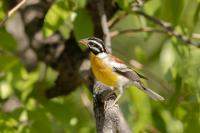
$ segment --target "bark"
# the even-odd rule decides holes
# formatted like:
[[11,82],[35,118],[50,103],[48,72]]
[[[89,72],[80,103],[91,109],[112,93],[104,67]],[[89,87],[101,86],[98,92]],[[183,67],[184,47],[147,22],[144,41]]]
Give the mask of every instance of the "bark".
[[116,97],[116,96],[114,93],[108,97],[108,94],[112,93],[112,90],[107,86],[97,81],[96,81],[94,85],[93,93],[94,101],[94,109],[96,121],[97,131],[97,133],[131,133],[131,131],[126,122],[122,114],[118,105],[117,104],[114,106],[110,108],[105,110],[105,108],[110,107],[114,101]]

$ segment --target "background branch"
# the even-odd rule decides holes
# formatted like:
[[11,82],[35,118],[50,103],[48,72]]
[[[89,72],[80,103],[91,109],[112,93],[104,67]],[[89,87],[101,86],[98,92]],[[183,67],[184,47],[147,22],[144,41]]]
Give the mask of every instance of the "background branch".
[[143,27],[145,28],[132,29],[128,29],[119,31],[117,30],[113,31],[109,34],[111,34],[111,37],[115,37],[122,34],[129,34],[139,32],[151,32],[164,33],[164,34],[167,33],[166,31],[162,30],[149,27]]
[[109,28],[111,29],[121,20],[129,14],[127,13],[126,12],[118,16],[114,19],[113,20],[111,19],[108,23]]
[[140,8],[136,7],[132,7],[132,11],[137,14],[144,17],[145,18],[151,21],[160,26],[168,32],[169,32],[170,35],[175,37],[179,40],[185,43],[185,44],[189,44],[197,47],[200,47],[200,43],[192,41],[191,39],[185,36],[180,33],[179,33],[171,26],[172,25],[162,20],[160,20],[154,17],[149,15],[142,11],[141,10]]
[[193,39],[200,39],[200,34],[198,33],[193,33],[192,36]]
[[19,8],[25,4],[27,0],[23,0],[19,3],[13,8],[9,11],[7,15],[0,23],[0,27],[2,27],[9,17],[11,17],[18,9],[19,11]]
[[111,39],[109,29],[107,18],[106,14],[104,10],[104,0],[99,0],[97,5],[99,14],[100,16],[101,25],[104,37],[104,41],[107,49],[110,53],[111,51]]

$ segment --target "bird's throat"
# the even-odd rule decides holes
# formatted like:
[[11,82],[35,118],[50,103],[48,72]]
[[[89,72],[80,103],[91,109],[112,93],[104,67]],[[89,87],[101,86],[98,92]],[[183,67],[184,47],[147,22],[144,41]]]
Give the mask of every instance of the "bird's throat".
[[102,59],[108,57],[108,54],[104,52],[102,53],[100,53],[96,55],[98,58]]

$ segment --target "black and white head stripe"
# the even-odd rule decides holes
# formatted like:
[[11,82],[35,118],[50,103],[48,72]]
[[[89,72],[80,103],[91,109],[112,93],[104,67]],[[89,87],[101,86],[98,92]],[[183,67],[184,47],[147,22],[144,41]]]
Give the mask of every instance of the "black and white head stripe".
[[95,54],[102,53],[103,52],[107,52],[105,46],[104,47],[104,43],[101,39],[94,37],[90,37],[92,38],[88,38],[88,46],[91,51]]

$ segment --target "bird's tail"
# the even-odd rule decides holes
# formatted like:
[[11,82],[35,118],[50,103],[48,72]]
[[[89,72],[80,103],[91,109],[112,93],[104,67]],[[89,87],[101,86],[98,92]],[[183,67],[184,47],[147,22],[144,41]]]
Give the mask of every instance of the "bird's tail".
[[164,98],[155,92],[148,88],[144,87],[143,86],[143,91],[151,97],[152,99],[157,100],[162,100],[160,101],[165,100]]
[[142,83],[138,82],[134,82],[134,85],[138,88],[144,92],[153,99],[157,101],[158,100],[162,100],[160,101],[165,100],[164,98],[152,90],[146,87],[144,87],[144,85]]

